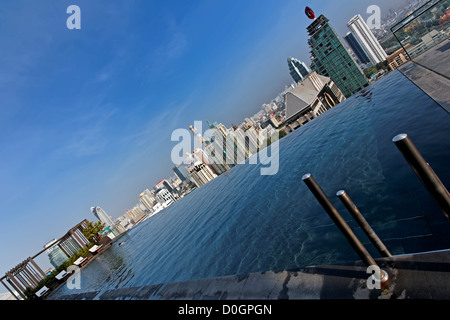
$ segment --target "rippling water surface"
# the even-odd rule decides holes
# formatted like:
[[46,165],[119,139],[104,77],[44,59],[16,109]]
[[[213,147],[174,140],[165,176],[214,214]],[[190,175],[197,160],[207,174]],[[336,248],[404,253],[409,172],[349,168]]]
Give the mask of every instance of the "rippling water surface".
[[69,290],[63,285],[52,296],[58,295],[186,280],[270,270],[296,269],[310,265],[338,263],[359,259],[301,180],[303,174],[310,172],[375,258],[379,255],[334,194],[344,188],[391,252],[395,254],[450,248],[450,225],[426,192],[391,140],[396,134],[406,132],[447,187],[450,186],[450,116],[432,100],[398,72],[392,72],[369,87],[280,140],[280,159],[279,172],[272,176],[260,176],[260,165],[239,165],[129,231],[119,242],[126,241],[122,246],[114,245],[81,271],[81,290]]

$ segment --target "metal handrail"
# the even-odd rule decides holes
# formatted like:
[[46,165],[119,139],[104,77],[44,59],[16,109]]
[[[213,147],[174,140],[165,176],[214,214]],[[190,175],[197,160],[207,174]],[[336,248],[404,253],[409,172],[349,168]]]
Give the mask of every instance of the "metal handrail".
[[428,163],[424,159],[407,134],[403,133],[395,136],[392,140],[403,155],[410,166],[433,198],[448,220],[450,220],[450,196],[449,192]]

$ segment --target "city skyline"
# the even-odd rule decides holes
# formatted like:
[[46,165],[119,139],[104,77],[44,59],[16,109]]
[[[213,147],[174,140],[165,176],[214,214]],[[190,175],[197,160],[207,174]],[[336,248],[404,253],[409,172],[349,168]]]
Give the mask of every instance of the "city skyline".
[[[269,1],[257,11],[251,3],[212,4],[200,2],[195,6],[158,5],[142,3],[138,6],[114,3],[105,8],[100,5],[79,1],[83,19],[81,30],[66,30],[65,25],[67,4],[33,6],[16,3],[5,6],[0,13],[2,23],[9,28],[9,33],[0,35],[7,52],[3,51],[1,63],[4,75],[0,93],[7,107],[2,109],[2,152],[9,156],[1,172],[3,205],[2,218],[11,227],[2,237],[3,243],[19,230],[34,240],[32,246],[21,239],[7,248],[2,246],[1,273],[41,248],[82,218],[92,219],[89,207],[99,205],[115,219],[121,216],[139,200],[139,194],[159,180],[172,176],[174,164],[170,162],[170,132],[177,128],[185,128],[196,119],[218,121],[230,125],[252,115],[292,82],[286,66],[286,58],[292,55],[309,63],[306,27],[310,22],[303,14],[304,4],[288,1],[281,8],[277,2]],[[338,18],[333,13],[334,5],[331,1],[314,7],[315,12],[327,15],[341,37],[346,31],[346,22],[357,13],[363,14],[369,2],[359,2],[355,9]],[[150,22],[146,13],[140,13],[141,5],[150,12],[162,12],[164,29],[158,34],[147,34],[143,27],[156,28],[156,22]],[[210,26],[224,9],[228,12],[214,30],[202,30],[206,26]],[[222,35],[221,41],[209,42],[210,31]],[[253,26],[246,21],[253,14],[262,20]],[[276,17],[268,27],[263,23],[267,17]],[[240,92],[233,101],[227,92]],[[210,54],[218,55],[217,59],[202,60]],[[271,61],[263,71],[260,66],[262,61]],[[18,35],[27,39],[22,44],[14,38]],[[148,36],[150,44],[144,46],[140,41]],[[232,19],[235,24],[231,31],[226,28]],[[260,29],[264,25],[267,32],[261,38]],[[9,217],[13,211],[18,218]],[[205,20],[193,24],[200,17]],[[276,53],[270,51],[282,46]],[[256,81],[255,72],[261,73]],[[53,27],[62,24],[60,29]]]

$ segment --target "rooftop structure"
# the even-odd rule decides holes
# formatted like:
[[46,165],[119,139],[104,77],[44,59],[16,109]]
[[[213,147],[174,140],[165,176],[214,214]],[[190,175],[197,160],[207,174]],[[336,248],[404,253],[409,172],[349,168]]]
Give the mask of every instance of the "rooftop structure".
[[[396,51],[387,57],[387,62],[391,70],[396,70],[399,66],[408,61],[408,57],[406,53],[404,48],[401,48]],[[412,46],[413,45],[409,44],[406,46],[407,48]]]
[[323,76],[316,73],[318,72],[313,72],[296,86],[285,94],[286,112],[285,124],[292,130],[310,120],[316,117],[345,99],[344,96],[340,90],[329,77]]
[[[36,257],[45,251],[51,250],[52,253],[55,250],[59,250],[66,256],[66,260],[74,254],[80,249],[86,246],[89,242],[82,233],[87,224],[88,220],[83,220],[68,231],[65,235],[58,239],[53,240],[44,246],[43,250],[33,256],[26,259],[11,269],[0,279],[1,283],[5,286],[12,295],[18,299],[26,297],[25,293],[28,288],[36,288],[41,280],[42,280],[47,276],[42,269],[38,266],[34,260]],[[7,283],[3,282],[4,279]]]

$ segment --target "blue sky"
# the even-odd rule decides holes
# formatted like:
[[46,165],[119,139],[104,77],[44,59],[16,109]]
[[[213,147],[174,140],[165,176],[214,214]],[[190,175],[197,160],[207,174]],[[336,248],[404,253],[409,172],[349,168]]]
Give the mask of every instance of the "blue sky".
[[[2,230],[0,237],[0,275],[40,249],[50,240],[61,236],[71,227],[85,218],[95,220],[89,209],[93,205],[101,206],[115,219],[138,202],[139,193],[172,174],[170,152],[174,144],[169,138],[175,128],[186,128],[196,120],[219,121],[229,127],[233,123],[238,124],[258,111],[263,103],[269,102],[291,82],[286,62],[287,56],[294,56],[309,64],[306,27],[310,22],[303,13],[306,1],[280,0],[100,1],[32,1],[4,0],[0,7],[0,212]],[[347,21],[358,12],[364,16],[366,7],[379,1],[353,1],[309,3],[316,13],[326,15],[340,35],[345,34]],[[66,8],[74,3],[81,8],[81,30],[68,30]]]

